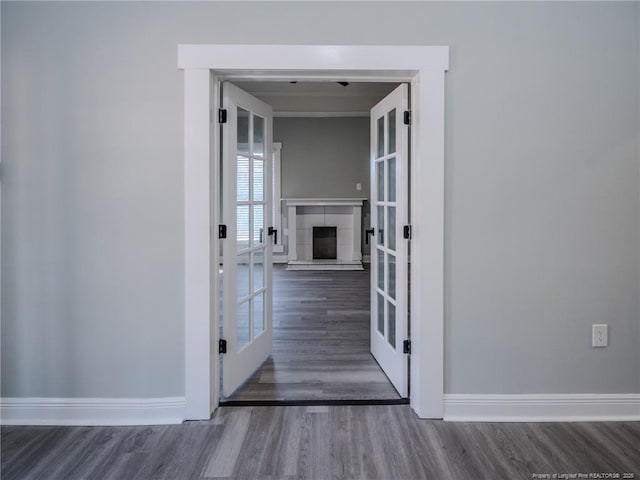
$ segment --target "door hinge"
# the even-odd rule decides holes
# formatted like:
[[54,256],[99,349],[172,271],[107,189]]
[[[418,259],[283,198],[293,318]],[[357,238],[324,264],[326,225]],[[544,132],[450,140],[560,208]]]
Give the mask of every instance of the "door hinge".
[[404,225],[403,230],[403,238],[408,240],[411,239],[412,235],[412,232],[411,225]]
[[221,239],[226,239],[227,237],[227,226],[223,224],[220,224],[218,228],[218,238]]
[[218,112],[218,122],[222,124],[227,123],[227,110],[225,109],[219,109]]
[[411,123],[411,113],[409,110],[405,110],[407,111],[404,111],[404,124],[406,125],[410,125]]
[[227,352],[227,341],[224,339],[219,339],[219,343],[218,348],[219,354],[226,354]]
[[411,340],[408,339],[403,341],[403,353],[406,354],[411,354]]

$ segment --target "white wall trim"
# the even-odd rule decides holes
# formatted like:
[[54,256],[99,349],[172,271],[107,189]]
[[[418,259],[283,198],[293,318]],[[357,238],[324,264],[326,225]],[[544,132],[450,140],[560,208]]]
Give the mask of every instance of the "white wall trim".
[[287,264],[289,260],[288,259],[288,255],[283,253],[280,254],[272,256],[272,262],[275,264]]
[[31,397],[29,398],[0,398],[0,420],[3,425],[54,425],[77,426],[107,426],[140,425],[179,424],[185,420],[185,397],[141,398],[47,398]]
[[212,328],[211,319],[216,317],[216,305],[212,305],[211,291],[217,291],[217,275],[214,266],[219,264],[218,247],[211,240],[212,225],[218,224],[218,195],[212,195],[211,185],[218,184],[218,165],[210,162],[212,149],[217,148],[217,136],[210,134],[210,122],[211,102],[216,102],[216,97],[210,97],[212,79],[209,70],[195,69],[185,71],[184,119],[185,123],[184,204],[185,219],[184,230],[185,253],[184,286],[185,304],[184,308],[185,318],[191,320],[185,322],[185,398],[189,399],[186,406],[188,419],[208,419],[217,401],[217,383],[208,380],[217,373],[217,362],[213,362],[210,353],[212,343],[217,344],[217,328]]
[[[211,69],[231,78],[238,72],[251,72],[255,78],[280,78],[290,80],[329,80],[344,79],[344,81],[362,80],[362,72],[370,72],[376,75],[369,81],[376,81],[380,78],[394,79],[411,77],[421,69],[449,70],[449,49],[445,46],[429,46],[415,45],[401,46],[379,45],[200,45],[180,44],[178,48],[178,69]],[[243,75],[242,78],[253,79]]]
[[339,118],[362,117],[369,117],[371,112],[357,112],[359,111],[351,112],[309,112],[281,111],[274,111],[274,117],[283,118]]
[[[218,80],[344,81],[411,82],[412,100],[412,185],[419,185],[411,199],[414,253],[411,277],[412,286],[423,294],[411,298],[412,355],[411,360],[411,406],[421,418],[443,418],[444,366],[443,344],[444,336],[444,78],[449,66],[449,46],[261,45],[178,45],[178,68],[185,70],[185,282],[186,382],[185,393],[188,419],[208,418],[217,404],[215,389],[218,379],[217,329],[218,315],[217,288],[200,265],[218,264],[213,257],[218,250],[217,236],[208,234],[217,230],[217,208],[203,198],[205,181],[198,181],[198,175],[214,174],[219,161],[216,130],[204,113],[219,96],[217,81],[212,82],[211,91],[204,91],[204,73],[208,73]],[[203,152],[210,146],[211,156],[207,159]],[[189,182],[198,188],[194,191],[188,188]],[[205,248],[204,241],[212,244],[210,249]],[[217,198],[217,192],[212,192],[212,198]]]
[[282,142],[279,142],[273,141],[272,172],[273,179],[272,184],[272,198],[273,220],[273,226],[277,231],[278,242],[272,247],[272,253],[280,253],[284,252],[284,238],[282,226],[282,218],[283,214],[282,210],[281,187],[281,162]]
[[640,394],[549,394],[503,395],[448,394],[444,396],[445,421],[484,422],[553,422],[592,421],[640,421]]

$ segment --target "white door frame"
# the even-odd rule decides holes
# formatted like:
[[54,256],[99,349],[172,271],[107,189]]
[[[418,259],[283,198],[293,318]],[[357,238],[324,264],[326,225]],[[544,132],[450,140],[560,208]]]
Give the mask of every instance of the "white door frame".
[[449,50],[448,46],[340,46],[284,45],[178,45],[178,68],[184,70],[184,123],[185,147],[184,170],[185,204],[185,383],[186,419],[208,419],[218,404],[218,283],[219,243],[217,233],[219,214],[219,144],[216,119],[219,102],[219,83],[222,79],[345,81],[379,81],[410,82],[412,111],[411,221],[412,225],[410,328],[412,341],[411,368],[411,406],[420,418],[442,418],[444,385],[444,122],[444,73],[448,70]]

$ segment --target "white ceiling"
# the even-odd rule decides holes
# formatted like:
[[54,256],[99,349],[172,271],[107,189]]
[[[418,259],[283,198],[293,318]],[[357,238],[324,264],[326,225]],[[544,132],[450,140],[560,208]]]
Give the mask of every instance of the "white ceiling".
[[351,83],[347,86],[343,86],[335,82],[307,82],[301,81],[296,83],[267,81],[234,81],[233,83],[272,106],[275,116],[367,116],[371,108],[396,87],[398,83]]

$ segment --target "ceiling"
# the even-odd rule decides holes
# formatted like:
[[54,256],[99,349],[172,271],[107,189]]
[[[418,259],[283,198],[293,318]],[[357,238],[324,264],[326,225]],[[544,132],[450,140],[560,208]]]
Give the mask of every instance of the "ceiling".
[[349,83],[346,87],[336,82],[310,82],[300,81],[296,83],[268,81],[233,81],[236,85],[272,106],[275,116],[312,116],[368,116],[370,109],[396,87],[398,83]]

